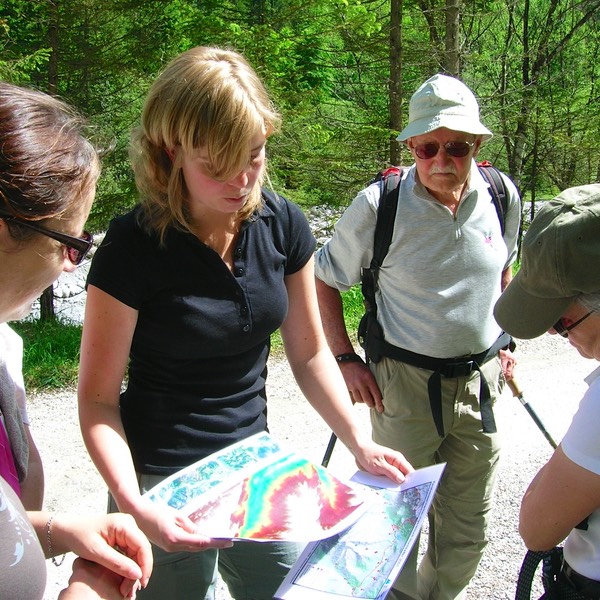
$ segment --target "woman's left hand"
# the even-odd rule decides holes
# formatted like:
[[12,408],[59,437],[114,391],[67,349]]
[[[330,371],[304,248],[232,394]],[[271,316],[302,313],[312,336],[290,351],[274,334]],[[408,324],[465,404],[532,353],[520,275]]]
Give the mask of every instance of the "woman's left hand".
[[405,475],[415,470],[412,466],[401,453],[370,441],[362,443],[354,453],[357,465],[360,469],[376,475],[383,475],[398,483],[403,483],[405,480]]

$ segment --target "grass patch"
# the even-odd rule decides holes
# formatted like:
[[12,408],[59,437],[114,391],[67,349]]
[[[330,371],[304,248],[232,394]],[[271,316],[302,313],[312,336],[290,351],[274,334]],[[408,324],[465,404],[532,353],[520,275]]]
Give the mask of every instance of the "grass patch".
[[[360,285],[356,285],[349,290],[341,293],[345,322],[351,340],[355,345],[357,342],[357,331],[360,320],[364,312],[364,307],[362,294]],[[279,329],[271,337],[271,355],[280,358],[284,358],[284,349]]]
[[77,381],[79,361],[82,325],[62,321],[46,321],[33,320],[9,323],[11,327],[23,338],[24,349],[23,364],[23,371],[26,389],[32,391],[43,389],[56,389],[75,386]]
[[364,314],[364,310],[363,298],[360,285],[356,285],[349,290],[342,293],[344,317],[346,325],[350,338],[353,343],[356,341],[356,333],[360,320]]

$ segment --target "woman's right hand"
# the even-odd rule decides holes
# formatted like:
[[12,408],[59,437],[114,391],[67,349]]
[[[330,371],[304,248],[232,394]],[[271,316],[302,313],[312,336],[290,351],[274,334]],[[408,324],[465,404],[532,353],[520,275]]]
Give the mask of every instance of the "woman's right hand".
[[186,516],[179,511],[171,508],[162,506],[158,507],[146,499],[142,499],[133,513],[138,524],[152,542],[168,552],[194,552],[212,549],[221,549],[233,546],[232,541],[225,539],[215,539],[202,534],[200,529]]

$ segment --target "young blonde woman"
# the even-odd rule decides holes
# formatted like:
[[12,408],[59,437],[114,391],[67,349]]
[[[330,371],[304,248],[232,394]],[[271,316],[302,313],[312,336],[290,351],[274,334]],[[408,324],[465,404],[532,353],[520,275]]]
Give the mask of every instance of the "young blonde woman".
[[[267,428],[266,377],[270,335],[280,327],[288,359],[302,392],[352,452],[361,468],[399,480],[412,468],[399,453],[377,445],[360,433],[342,377],[323,335],[314,287],[313,260],[315,241],[300,208],[264,188],[266,140],[279,126],[279,117],[256,73],[238,53],[199,46],[173,59],[151,87],[143,111],[141,127],[134,132],[131,155],[141,202],[132,212],[113,221],[90,269],[82,346],[79,392],[81,426],[90,454],[103,475],[118,508],[131,514],[155,545],[155,572],[143,598],[213,598],[217,567],[235,599],[270,600],[297,555],[297,545],[245,543],[234,545],[205,537],[188,519],[155,508],[140,495],[165,477],[203,457]],[[120,392],[127,369],[126,390]]]
[[[93,200],[100,167],[96,150],[82,135],[82,120],[64,103],[43,93],[0,82],[0,324],[26,317],[33,302],[64,271],[73,271],[92,246],[92,236],[82,230]],[[6,477],[0,477],[0,599],[5,600],[42,600],[46,580],[45,558],[72,551],[78,555],[68,587],[60,593],[59,600],[115,600],[134,596],[138,586],[146,584],[152,569],[150,544],[129,515],[85,517],[36,511],[26,512],[18,496],[31,486],[29,434],[22,424],[13,372],[6,365],[18,364],[21,356],[8,355],[4,345],[0,351],[0,471]],[[29,490],[41,500],[43,490]],[[43,476],[35,479],[42,484]],[[58,422],[50,426],[60,428]]]

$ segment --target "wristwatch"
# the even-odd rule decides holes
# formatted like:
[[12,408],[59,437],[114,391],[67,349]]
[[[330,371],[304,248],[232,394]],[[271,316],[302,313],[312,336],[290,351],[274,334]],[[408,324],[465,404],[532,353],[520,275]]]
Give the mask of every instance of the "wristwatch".
[[339,363],[346,362],[358,362],[365,363],[361,356],[354,352],[349,353],[345,353],[339,354],[335,356],[336,361],[341,362]]

